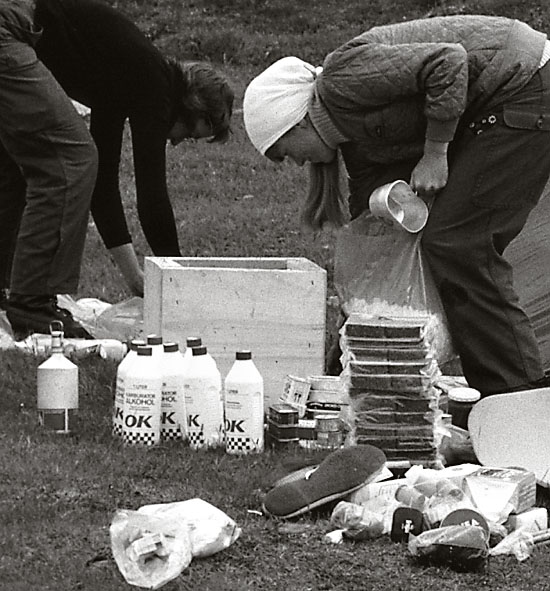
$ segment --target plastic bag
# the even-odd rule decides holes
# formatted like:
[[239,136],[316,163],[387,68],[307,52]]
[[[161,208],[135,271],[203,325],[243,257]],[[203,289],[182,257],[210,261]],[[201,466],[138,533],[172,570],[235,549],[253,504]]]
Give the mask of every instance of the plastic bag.
[[518,561],[524,561],[530,557],[535,547],[535,544],[532,532],[523,529],[519,529],[514,531],[504,538],[494,547],[490,549],[490,555],[495,556],[513,554]]
[[241,533],[241,529],[235,522],[221,510],[201,499],[197,498],[173,503],[147,505],[138,509],[138,513],[165,518],[170,521],[179,522],[184,521],[188,528],[189,535],[193,557],[206,557],[225,549],[238,539]]
[[367,211],[340,230],[336,243],[335,258],[335,285],[343,311],[348,316],[355,312],[380,316],[430,316],[435,327],[432,345],[435,357],[440,365],[452,361],[455,357],[441,300],[423,257],[420,246],[421,234],[411,234],[387,223]]
[[371,539],[381,536],[384,532],[384,516],[365,507],[352,503],[344,501],[340,501],[333,510],[331,517],[331,524],[343,530],[343,536],[357,541]]
[[82,298],[76,301],[70,295],[58,295],[57,298],[59,306],[69,310],[75,319],[96,339],[116,339],[122,341],[127,341],[143,336],[143,298],[136,296],[118,303],[110,304],[94,298]]
[[448,566],[457,570],[477,570],[486,565],[489,552],[486,534],[482,527],[471,525],[454,525],[425,531],[418,536],[410,536],[408,544],[408,548],[411,555],[428,560],[434,563]]
[[232,519],[223,512],[207,502],[197,498],[179,502],[143,506],[136,511],[120,510],[116,512],[110,527],[111,545],[114,558],[121,573],[129,584],[150,589],[157,589],[180,574],[195,557],[206,557],[226,548],[240,536],[241,530]]
[[113,556],[122,575],[129,584],[148,589],[157,589],[178,576],[190,563],[192,559],[191,543],[186,522],[175,522],[170,519],[144,515],[136,511],[118,510],[110,526],[111,545]]

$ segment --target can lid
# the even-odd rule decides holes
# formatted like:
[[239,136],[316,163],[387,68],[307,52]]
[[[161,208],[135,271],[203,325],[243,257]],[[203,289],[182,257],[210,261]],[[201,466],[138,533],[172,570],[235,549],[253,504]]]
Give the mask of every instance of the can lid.
[[236,352],[236,360],[251,360],[252,358],[252,354],[250,350],[242,350]]
[[191,336],[193,337],[187,337],[186,342],[186,346],[189,348],[200,346],[202,345],[202,339],[199,337],[195,337]]
[[151,356],[152,354],[152,348],[149,346],[138,346],[137,350],[137,354],[140,356]]
[[163,340],[161,336],[155,334],[151,334],[147,336],[147,344],[152,346],[154,345],[158,345],[162,344]]
[[163,348],[164,348],[164,352],[178,352],[179,350],[179,344],[174,342],[169,342],[171,343],[164,343]]
[[464,387],[457,387],[449,390],[448,395],[449,399],[458,402],[476,402],[480,400],[481,396],[480,392],[474,388]]
[[198,356],[207,354],[207,347],[205,346],[198,346],[192,348],[192,355],[194,356]]

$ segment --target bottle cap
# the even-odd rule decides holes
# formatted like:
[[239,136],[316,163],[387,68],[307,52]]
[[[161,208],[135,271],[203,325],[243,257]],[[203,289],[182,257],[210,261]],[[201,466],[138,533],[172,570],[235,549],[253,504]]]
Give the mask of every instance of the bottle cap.
[[197,347],[202,345],[202,339],[199,337],[188,337],[186,340],[186,345],[188,348]]
[[207,350],[206,346],[198,346],[192,348],[192,355],[194,356],[198,356],[207,354]]
[[163,348],[164,348],[164,352],[177,352],[179,351],[179,347],[178,343],[174,343],[170,342],[172,343],[164,343]]
[[137,350],[137,354],[140,356],[151,356],[152,354],[152,350],[151,346],[138,346]]
[[251,351],[247,350],[243,350],[241,351],[237,351],[236,354],[236,360],[248,360],[252,359],[252,355]]
[[480,401],[481,395],[479,391],[473,388],[465,387],[457,387],[449,390],[448,394],[449,400],[452,400],[456,402],[466,402],[470,403]]
[[147,344],[153,346],[162,344],[163,340],[161,336],[153,334],[147,336]]
[[139,339],[133,339],[130,343],[130,350],[135,351],[137,351],[138,346],[144,346],[146,345],[146,341]]

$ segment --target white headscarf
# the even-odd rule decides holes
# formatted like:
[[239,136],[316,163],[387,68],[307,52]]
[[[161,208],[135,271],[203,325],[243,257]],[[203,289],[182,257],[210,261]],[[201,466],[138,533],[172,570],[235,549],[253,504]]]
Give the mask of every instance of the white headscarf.
[[243,112],[245,128],[252,143],[262,155],[281,137],[304,118],[314,91],[315,79],[322,70],[296,57],[286,57],[277,61],[250,82],[245,92],[243,106]]

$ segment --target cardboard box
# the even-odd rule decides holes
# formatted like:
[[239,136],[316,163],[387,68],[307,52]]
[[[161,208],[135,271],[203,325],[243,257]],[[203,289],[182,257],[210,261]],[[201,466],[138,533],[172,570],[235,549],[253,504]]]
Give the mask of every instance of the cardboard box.
[[480,512],[488,519],[497,523],[503,523],[511,513],[520,513],[534,507],[536,500],[536,481],[534,473],[529,471],[511,468],[494,468],[484,467],[466,476],[464,480],[464,490],[472,500]]
[[306,258],[211,258],[145,257],[144,332],[161,334],[165,341],[177,341],[183,351],[187,336],[200,336],[216,361],[223,379],[231,367],[237,350],[248,349],[252,351],[254,361],[264,380],[265,407],[277,402],[283,392],[286,375],[306,376],[324,373],[326,305],[326,271]]
[[548,183],[539,202],[531,212],[525,226],[521,232],[512,242],[505,251],[504,255],[513,267],[514,279],[514,286],[518,294],[521,304],[529,317],[534,329],[540,348],[544,369],[550,369],[550,294],[548,288],[548,279],[550,275],[550,242],[548,238],[550,231],[550,183]]

